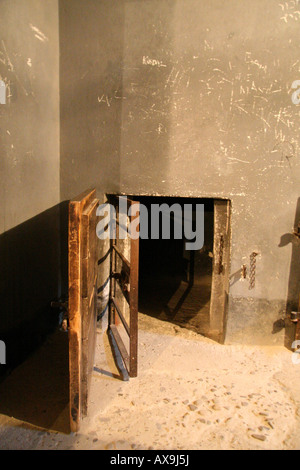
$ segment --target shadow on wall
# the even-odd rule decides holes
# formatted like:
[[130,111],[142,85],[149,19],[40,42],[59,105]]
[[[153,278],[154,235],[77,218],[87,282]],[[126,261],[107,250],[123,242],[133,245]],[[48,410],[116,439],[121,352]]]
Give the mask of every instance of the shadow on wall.
[[69,433],[68,404],[69,377],[68,372],[68,334],[58,330],[58,310],[51,308],[51,301],[57,299],[67,293],[68,283],[68,200],[55,206],[1,235],[0,240],[0,288],[1,296],[0,339],[5,341],[7,365],[0,365],[0,397],[0,413],[43,428]]
[[6,345],[6,365],[0,365],[0,376],[4,375],[26,359],[29,354],[40,345],[47,335],[57,327],[58,321],[57,311],[53,310],[50,305],[51,301],[60,297],[62,283],[66,282],[67,275],[65,274],[66,264],[65,257],[62,258],[62,276],[61,272],[61,248],[65,242],[66,235],[64,229],[60,240],[60,225],[65,216],[65,203],[53,207],[16,227],[0,235],[0,291],[1,295],[0,338]]
[[[288,288],[288,292],[286,306],[286,311],[285,326],[286,330],[285,339],[285,346],[290,349],[292,343],[295,339],[295,324],[288,320],[288,315],[293,311],[298,311],[299,307],[300,285],[300,239],[291,232],[283,235],[280,240],[279,247],[284,247],[290,243],[292,243],[292,252]],[[300,220],[300,199],[298,197],[294,222],[294,231],[297,231],[298,224]]]

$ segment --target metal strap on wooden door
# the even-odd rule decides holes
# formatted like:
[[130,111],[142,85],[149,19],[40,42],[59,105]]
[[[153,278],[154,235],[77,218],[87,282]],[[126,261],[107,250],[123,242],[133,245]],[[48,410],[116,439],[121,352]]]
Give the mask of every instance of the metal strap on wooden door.
[[114,196],[113,200],[116,210],[116,228],[114,236],[111,242],[111,275],[110,298],[109,328],[116,343],[130,377],[137,377],[138,335],[138,276],[139,254],[139,242],[138,238],[132,238],[129,233],[125,240],[120,238],[120,228],[127,231],[132,225],[132,223],[139,224],[139,202],[131,200],[127,198],[127,208],[130,215],[123,220],[120,219],[118,199]]

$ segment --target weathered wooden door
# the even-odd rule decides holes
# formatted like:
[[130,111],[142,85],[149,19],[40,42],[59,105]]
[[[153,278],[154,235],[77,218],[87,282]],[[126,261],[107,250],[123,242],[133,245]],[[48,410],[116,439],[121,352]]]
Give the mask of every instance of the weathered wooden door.
[[96,211],[99,203],[94,190],[83,193],[69,202],[69,330],[69,376],[70,398],[70,426],[73,433],[79,429],[81,418],[87,414],[88,396],[93,367],[96,338],[97,306],[97,272],[98,250],[98,239],[96,233]]
[[[138,332],[138,278],[139,256],[139,239],[137,235],[139,228],[139,202],[124,197],[123,201],[126,205],[126,214],[120,212],[120,198],[116,197],[112,197],[110,202],[114,205],[116,212],[116,225],[111,243],[111,274],[110,297],[109,324],[109,329],[116,343],[130,377],[137,377]],[[137,229],[134,234],[133,228]]]

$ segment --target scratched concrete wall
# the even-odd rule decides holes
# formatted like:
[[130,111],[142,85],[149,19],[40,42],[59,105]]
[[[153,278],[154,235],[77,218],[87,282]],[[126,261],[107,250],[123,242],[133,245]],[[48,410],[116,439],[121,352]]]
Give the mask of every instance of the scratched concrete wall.
[[59,81],[58,16],[58,4],[56,0],[47,0],[43,2],[36,0],[22,1],[10,0],[2,0],[0,4],[0,76],[7,86],[7,105],[0,105],[1,180],[0,191],[1,196],[0,215],[0,233],[10,229],[54,205],[59,202]]
[[0,104],[0,294],[0,338],[7,343],[7,369],[23,360],[27,353],[35,347],[52,324],[53,314],[49,309],[50,301],[59,294],[59,258],[60,254],[59,235],[59,61],[58,6],[57,0],[0,0],[0,79],[6,83],[7,104]]
[[76,1],[60,0],[59,6],[60,48],[60,107],[61,129],[61,199],[71,198],[90,187],[118,192],[120,185],[120,172],[122,117],[121,111],[123,92],[123,67],[124,1],[99,0]]
[[[61,0],[60,5],[61,72],[62,119],[61,124],[61,188],[63,197],[69,197],[88,186],[96,185],[99,191],[120,191],[125,193],[227,198],[232,200],[232,243],[227,340],[263,343],[283,342],[282,317],[289,298],[289,308],[296,307],[299,288],[299,267],[295,261],[300,251],[291,233],[299,215],[299,184],[300,170],[299,139],[300,107],[292,102],[292,83],[300,77],[299,34],[300,6],[297,0],[283,2],[272,0],[210,0],[162,0],[110,2],[106,0],[81,2]],[[257,251],[255,287],[249,290],[250,254]],[[248,278],[241,281],[241,267],[244,263],[248,268]]]

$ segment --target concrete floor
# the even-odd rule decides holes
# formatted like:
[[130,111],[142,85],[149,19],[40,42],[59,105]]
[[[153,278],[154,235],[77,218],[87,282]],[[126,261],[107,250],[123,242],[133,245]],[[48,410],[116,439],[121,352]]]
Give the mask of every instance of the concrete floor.
[[120,373],[114,362],[105,328],[105,321],[99,330],[88,417],[83,420],[80,432],[69,435],[68,424],[67,382],[65,358],[61,354],[65,347],[67,336],[60,331],[26,362],[14,371],[0,386],[0,449],[194,449],[300,449],[300,364],[292,364],[292,353],[281,347],[263,347],[231,345],[223,346],[184,328],[140,313],[139,318],[139,377],[128,381],[121,380]]

